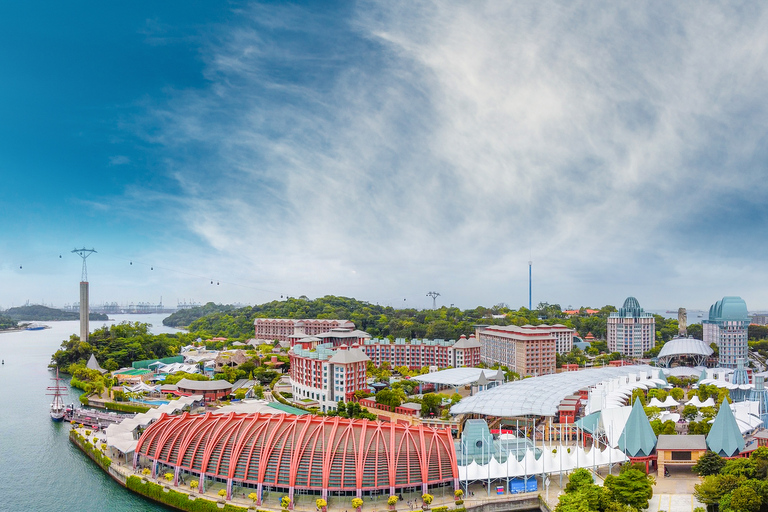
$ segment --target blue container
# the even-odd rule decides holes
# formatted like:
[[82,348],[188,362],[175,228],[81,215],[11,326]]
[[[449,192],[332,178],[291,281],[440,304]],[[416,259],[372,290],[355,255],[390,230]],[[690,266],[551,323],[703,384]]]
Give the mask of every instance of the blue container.
[[510,494],[514,494],[528,492],[537,492],[538,489],[537,484],[537,479],[532,476],[526,479],[520,478],[516,478],[509,481],[509,490]]

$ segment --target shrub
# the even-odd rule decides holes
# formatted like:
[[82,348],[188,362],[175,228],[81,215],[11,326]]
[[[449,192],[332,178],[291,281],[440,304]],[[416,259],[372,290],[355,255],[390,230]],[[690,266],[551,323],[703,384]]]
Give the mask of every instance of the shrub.
[[287,496],[283,496],[280,501],[281,507],[284,509],[288,509],[291,503],[291,499]]
[[454,496],[457,498],[459,498],[464,495],[464,491],[462,489],[458,489],[454,491]]
[[165,477],[166,481],[171,482],[174,478],[174,474],[169,472],[164,474],[164,479]]
[[129,413],[143,413],[148,412],[151,408],[146,406],[134,405],[129,403],[107,402],[103,405],[106,409]]
[[199,486],[199,481],[197,480],[192,480],[189,485],[192,490],[196,490]]
[[247,508],[226,503],[223,509],[219,509],[216,502],[199,497],[194,501],[189,499],[187,494],[171,489],[165,493],[163,486],[150,482],[145,483],[137,476],[131,475],[126,482],[126,487],[131,490],[141,495],[179,510],[190,512],[247,512]]
[[464,500],[460,499],[458,500],[456,500],[455,503],[457,505],[462,505],[464,504]]
[[394,495],[390,495],[387,501],[388,505],[393,506],[394,504],[395,506],[398,501],[398,497]]
[[363,500],[359,498],[356,497],[351,500],[351,503],[352,507],[356,509],[361,507],[363,504]]
[[426,493],[422,495],[422,500],[425,505],[429,505],[431,504],[433,500],[433,496],[430,494]]
[[225,497],[227,493],[226,489],[223,489],[223,488],[219,490],[217,494],[221,497],[223,498]]
[[324,508],[322,507],[327,507],[327,501],[321,498],[317,498],[319,499],[316,499],[316,507],[320,509]]
[[433,512],[446,512],[448,511],[448,507],[446,506],[438,506],[440,507],[435,507],[433,510]]

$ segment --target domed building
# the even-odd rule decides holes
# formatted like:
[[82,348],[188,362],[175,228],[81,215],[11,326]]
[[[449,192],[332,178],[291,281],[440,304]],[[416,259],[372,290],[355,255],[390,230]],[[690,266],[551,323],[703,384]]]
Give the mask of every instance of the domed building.
[[733,296],[727,296],[710,306],[708,319],[702,321],[704,342],[708,344],[715,343],[718,348],[719,366],[736,369],[739,359],[748,360],[748,345],[747,341],[750,319],[745,301],[741,297]]
[[624,302],[623,306],[616,312],[612,312],[607,319],[607,344],[609,352],[618,352],[625,356],[639,358],[655,345],[655,319],[651,313],[644,312],[636,298],[630,296]]
[[214,481],[225,482],[229,500],[233,486],[253,488],[260,497],[266,492],[285,493],[293,500],[294,493],[319,495],[326,499],[331,495],[359,496],[380,493],[397,494],[410,491],[425,492],[432,488],[443,486],[458,488],[458,473],[454,443],[449,429],[440,430],[429,427],[309,415],[238,414],[233,412],[228,414],[162,416],[145,430],[137,444],[134,465],[151,466],[154,475],[173,473],[175,486],[180,477],[199,479],[201,490]]

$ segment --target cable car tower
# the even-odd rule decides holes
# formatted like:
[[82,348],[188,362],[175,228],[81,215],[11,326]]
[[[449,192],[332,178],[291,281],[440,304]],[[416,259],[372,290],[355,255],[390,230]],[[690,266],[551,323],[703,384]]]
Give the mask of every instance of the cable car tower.
[[94,249],[89,249],[84,248],[80,249],[75,249],[71,252],[77,254],[81,257],[83,261],[80,288],[80,341],[87,341],[89,333],[89,285],[87,275],[87,270],[86,261],[87,257],[96,252]]

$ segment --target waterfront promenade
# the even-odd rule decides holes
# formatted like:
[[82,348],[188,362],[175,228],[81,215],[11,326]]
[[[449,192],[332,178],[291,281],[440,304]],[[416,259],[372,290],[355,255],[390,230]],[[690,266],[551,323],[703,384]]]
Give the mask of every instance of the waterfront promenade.
[[[505,512],[519,510],[554,510],[568,480],[567,475],[563,475],[562,486],[558,475],[552,475],[547,489],[539,477],[539,488],[537,492],[514,494],[489,492],[485,485],[479,482],[470,485],[462,507],[477,512]],[[683,471],[676,471],[673,477],[667,478],[655,476],[654,495],[649,504],[647,512],[692,512],[697,507],[705,507],[693,497],[694,485],[702,481],[697,475]],[[181,493],[215,502],[222,502],[218,493],[227,486],[221,482],[206,481],[204,494],[189,487],[190,477],[175,486],[160,475],[155,478],[142,475],[139,469],[134,470],[131,464],[114,457],[108,471],[109,475],[124,487],[129,477],[136,476]],[[256,506],[248,496],[254,489],[235,486],[232,491],[232,499],[226,502],[236,506],[272,512],[281,512],[280,500],[286,493],[264,492],[261,505]],[[421,509],[421,493],[401,493],[402,500],[398,502],[394,510],[398,512],[408,512]],[[457,508],[451,487],[430,492],[435,497],[430,508],[445,507],[452,509]],[[372,498],[365,496],[362,512],[389,512],[393,510],[387,503],[388,494]],[[294,497],[293,510],[304,512],[317,512],[315,501],[319,496],[297,493]],[[350,496],[343,497],[333,496],[328,499],[327,512],[354,512]],[[601,486],[608,470],[596,473],[596,483]],[[103,433],[91,432],[90,438],[103,439]],[[82,437],[89,428],[74,428]]]

